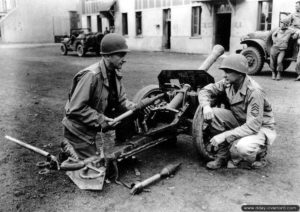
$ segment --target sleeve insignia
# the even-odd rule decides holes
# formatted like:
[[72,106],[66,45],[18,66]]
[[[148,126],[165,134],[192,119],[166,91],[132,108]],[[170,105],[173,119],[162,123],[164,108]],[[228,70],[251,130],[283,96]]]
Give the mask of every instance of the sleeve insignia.
[[259,105],[257,103],[253,103],[251,107],[251,112],[250,112],[253,117],[257,117],[259,113]]

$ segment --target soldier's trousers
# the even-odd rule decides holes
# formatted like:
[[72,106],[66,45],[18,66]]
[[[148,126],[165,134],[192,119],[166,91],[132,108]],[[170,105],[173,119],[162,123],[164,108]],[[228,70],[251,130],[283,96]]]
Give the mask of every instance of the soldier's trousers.
[[[218,152],[217,153],[217,157],[230,158],[236,163],[242,160],[244,160],[252,163],[256,160],[256,156],[261,152],[266,150],[267,145],[273,142],[276,136],[276,131],[262,127],[260,131],[256,134],[250,135],[239,139],[230,144],[226,141],[221,144]],[[240,126],[238,122],[231,111],[226,109],[220,108],[213,108],[214,113],[214,117],[209,124],[209,130],[213,136],[218,134],[235,128]],[[269,138],[273,140],[269,140]]]
[[270,50],[270,67],[273,72],[275,71],[282,72],[283,70],[283,66],[282,62],[284,58],[285,54],[285,50],[280,50],[279,48],[272,46]]
[[[74,149],[80,160],[81,159],[82,160],[92,156],[96,155],[97,151],[99,154],[99,146],[104,144],[102,143],[107,142],[111,142],[113,136],[115,136],[116,142],[121,143],[123,142],[134,135],[134,126],[132,117],[130,117],[125,120],[124,120],[119,124],[115,127],[115,134],[111,131],[104,133],[102,133],[101,137],[99,132],[98,135],[94,143],[88,143],[77,136],[64,127],[64,135],[65,141],[69,143]],[[96,142],[101,142],[101,144],[97,145],[96,146]]]
[[300,39],[298,39],[298,43],[299,41],[298,46],[299,49],[296,62],[295,70],[298,75],[300,75],[300,43],[299,45],[300,41],[299,42]]

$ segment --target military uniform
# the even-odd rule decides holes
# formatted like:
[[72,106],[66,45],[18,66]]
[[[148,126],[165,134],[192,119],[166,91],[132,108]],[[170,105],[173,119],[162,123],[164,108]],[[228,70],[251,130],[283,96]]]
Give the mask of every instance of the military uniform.
[[222,136],[226,139],[220,146],[220,151],[217,153],[219,157],[227,158],[231,157],[236,163],[243,159],[250,162],[254,162],[258,153],[267,145],[271,145],[277,136],[274,127],[275,123],[272,108],[265,96],[265,94],[260,86],[252,79],[246,75],[243,83],[240,89],[235,93],[233,86],[227,86],[224,79],[214,84],[210,84],[204,87],[199,93],[199,101],[201,108],[212,104],[216,100],[225,98],[229,109],[219,108],[213,108],[214,116],[211,122],[208,122],[210,132],[213,136],[217,135]]
[[81,71],[75,75],[73,82],[65,108],[65,116],[62,121],[64,128],[64,137],[74,148],[79,157],[82,159],[95,155],[97,150],[95,144],[97,132],[101,131],[105,124],[104,117],[106,116],[112,118],[111,116],[114,111],[125,111],[131,108],[134,104],[127,99],[122,82],[122,75],[119,70],[113,70],[109,72],[106,67],[104,60],[103,59],[98,63],[94,64]]
[[283,70],[283,66],[282,62],[284,58],[285,54],[285,50],[288,48],[288,44],[289,40],[294,33],[296,33],[296,30],[291,28],[287,28],[285,29],[277,28],[272,34],[273,45],[272,46],[270,50],[270,67],[273,73],[274,72],[282,72]]
[[[297,13],[294,13],[288,16],[289,19],[291,24],[290,23],[291,27],[293,27],[296,31],[297,29],[297,33],[299,37],[300,33],[300,12],[295,12]],[[298,50],[297,60],[296,62],[296,66],[295,70],[299,77],[300,75],[300,51]],[[299,48],[300,40],[298,37],[298,49]]]

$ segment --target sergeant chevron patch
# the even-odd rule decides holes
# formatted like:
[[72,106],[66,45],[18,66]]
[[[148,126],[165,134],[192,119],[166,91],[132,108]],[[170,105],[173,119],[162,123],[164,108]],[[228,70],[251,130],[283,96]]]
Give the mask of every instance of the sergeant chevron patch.
[[251,107],[251,115],[255,117],[257,117],[259,113],[259,105],[257,103],[253,103]]

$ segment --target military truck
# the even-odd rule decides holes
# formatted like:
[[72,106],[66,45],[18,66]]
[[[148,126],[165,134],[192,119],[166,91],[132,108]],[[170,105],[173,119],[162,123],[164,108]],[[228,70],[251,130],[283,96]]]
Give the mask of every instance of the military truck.
[[[240,42],[245,47],[236,51],[236,53],[241,53],[247,58],[249,66],[249,75],[255,75],[260,73],[265,63],[270,64],[270,50],[273,43],[271,35],[275,31],[273,30],[269,31],[258,31],[250,33],[242,37]],[[283,61],[283,70],[286,70],[290,65],[292,61],[296,61],[297,57],[298,49],[297,40],[291,38],[289,42],[285,57]]]

